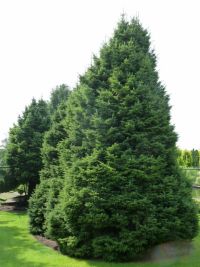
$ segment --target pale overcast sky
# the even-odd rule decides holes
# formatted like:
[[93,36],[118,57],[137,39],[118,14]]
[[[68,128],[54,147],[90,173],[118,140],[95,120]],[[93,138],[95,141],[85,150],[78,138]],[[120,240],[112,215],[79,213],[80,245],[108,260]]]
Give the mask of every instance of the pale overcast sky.
[[181,0],[16,0],[0,0],[0,141],[6,137],[9,129],[17,120],[18,116],[30,102],[33,97],[48,99],[51,89],[60,84],[64,83],[74,87],[78,80],[78,75],[83,73],[91,61],[93,53],[97,54],[101,46],[111,35],[122,12],[126,13],[127,17],[138,16],[144,27],[148,29],[151,34],[152,46],[155,50],[158,58],[158,68],[161,80],[171,98],[170,103],[172,107],[172,121],[179,136],[178,145],[182,148],[195,148],[200,149],[200,127],[199,112],[200,90],[200,39],[199,35],[200,17],[200,1],[196,0],[185,1]]

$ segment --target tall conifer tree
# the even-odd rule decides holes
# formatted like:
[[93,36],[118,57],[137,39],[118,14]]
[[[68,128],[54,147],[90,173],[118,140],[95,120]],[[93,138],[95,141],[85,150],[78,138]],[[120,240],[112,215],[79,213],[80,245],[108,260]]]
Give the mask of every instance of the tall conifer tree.
[[181,175],[176,162],[176,150],[175,145],[177,138],[173,127],[170,123],[170,114],[169,99],[163,86],[159,81],[156,69],[156,57],[150,46],[150,36],[142,27],[136,18],[129,22],[122,18],[110,41],[101,49],[99,58],[94,58],[94,63],[82,77],[79,85],[70,98],[66,117],[67,138],[59,144],[59,162],[65,176],[65,186],[59,197],[59,202],[52,211],[48,218],[49,234],[58,241],[62,252],[72,256],[81,257],[102,258],[110,261],[134,259],[148,248],[159,243],[173,240],[193,238],[197,232],[197,220],[196,211],[191,194],[191,185]]

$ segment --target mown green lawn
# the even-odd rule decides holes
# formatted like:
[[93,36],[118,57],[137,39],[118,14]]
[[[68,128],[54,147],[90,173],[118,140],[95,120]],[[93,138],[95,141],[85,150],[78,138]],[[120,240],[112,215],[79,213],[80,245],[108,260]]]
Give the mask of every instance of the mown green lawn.
[[119,263],[119,264],[96,261],[79,260],[64,256],[53,250],[39,243],[28,232],[28,218],[26,214],[20,213],[14,213],[4,212],[0,211],[0,266],[3,267],[132,267],[152,267],[165,266],[180,267],[184,266],[191,267],[200,267],[200,234],[193,242],[194,248],[190,255],[174,259],[151,263],[152,262],[134,263]]

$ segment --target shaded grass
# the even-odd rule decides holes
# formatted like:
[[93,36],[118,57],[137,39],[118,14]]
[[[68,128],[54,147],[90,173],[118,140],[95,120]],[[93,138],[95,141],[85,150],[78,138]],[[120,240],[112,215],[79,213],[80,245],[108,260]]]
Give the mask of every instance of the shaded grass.
[[156,267],[163,266],[180,267],[184,266],[199,267],[200,265],[200,235],[193,241],[194,249],[189,256],[178,257],[174,259],[157,262],[129,263],[107,263],[99,261],[95,261],[79,260],[64,256],[53,250],[41,244],[37,241],[28,232],[28,216],[24,213],[16,213],[0,212],[0,266],[5,267]]

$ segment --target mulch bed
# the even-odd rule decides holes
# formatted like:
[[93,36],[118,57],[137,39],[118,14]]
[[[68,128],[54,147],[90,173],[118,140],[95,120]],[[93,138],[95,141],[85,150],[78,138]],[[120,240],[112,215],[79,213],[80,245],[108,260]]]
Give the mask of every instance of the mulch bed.
[[59,246],[57,242],[46,238],[42,236],[37,235],[35,236],[34,236],[39,242],[57,251],[59,251]]

